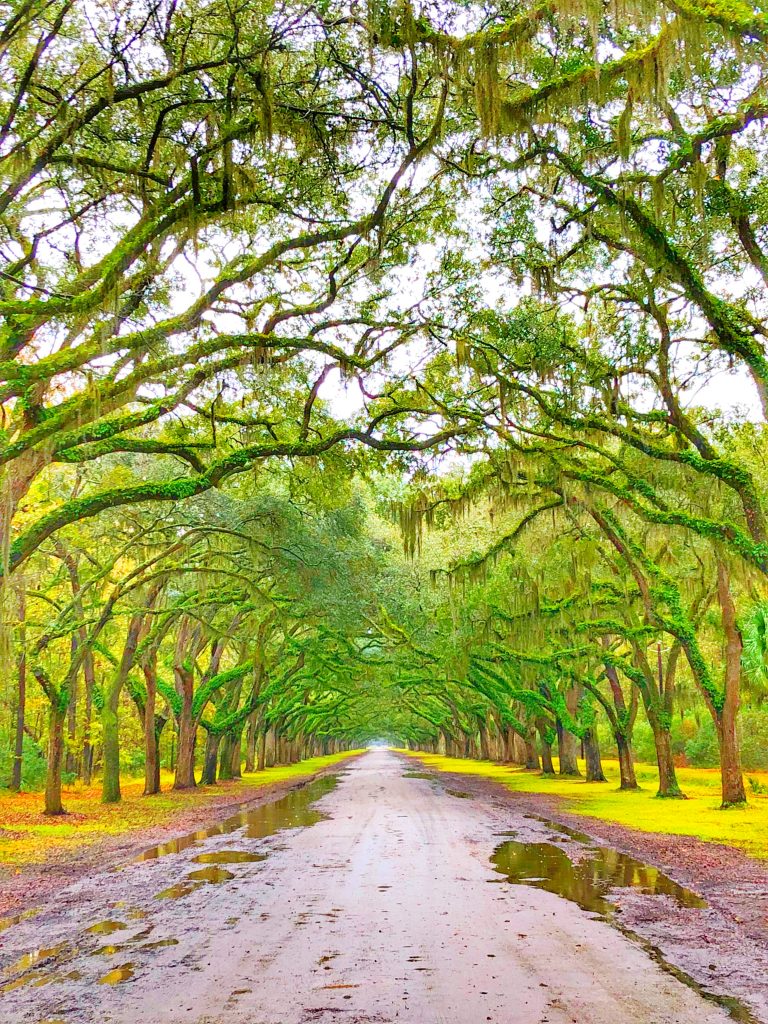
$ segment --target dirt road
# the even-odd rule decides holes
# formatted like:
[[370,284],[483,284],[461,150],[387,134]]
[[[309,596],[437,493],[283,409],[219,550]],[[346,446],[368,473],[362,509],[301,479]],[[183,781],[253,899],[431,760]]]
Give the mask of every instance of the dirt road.
[[[144,1024],[287,1024],[377,1022],[412,1024],[568,1024],[586,1021],[596,1024],[711,1024],[728,1020],[726,1013],[656,965],[642,949],[607,922],[555,894],[529,885],[510,884],[489,862],[495,848],[508,837],[509,819],[476,799],[462,799],[414,772],[406,758],[378,749],[363,756],[342,773],[334,790],[325,779],[251,817],[177,844],[177,852],[153,851],[146,860],[72,884],[38,915],[8,928],[0,937],[0,1019],[4,1024],[140,1022]],[[520,818],[515,839],[555,841],[544,824]]]

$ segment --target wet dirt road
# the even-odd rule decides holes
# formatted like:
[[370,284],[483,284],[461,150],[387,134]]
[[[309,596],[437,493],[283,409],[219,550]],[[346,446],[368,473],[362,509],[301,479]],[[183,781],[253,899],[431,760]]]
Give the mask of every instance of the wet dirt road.
[[[389,751],[373,750],[349,765],[336,784],[323,779],[250,821],[237,821],[180,849],[86,879],[64,890],[56,903],[0,934],[0,1020],[5,1024],[140,1022],[144,1024],[285,1024],[383,1022],[410,1024],[582,1024],[711,1024],[728,1020],[726,1013],[656,965],[642,948],[607,923],[554,893],[507,882],[489,861],[511,819],[476,799],[462,799],[413,771],[414,763]],[[520,830],[543,828],[520,819]]]

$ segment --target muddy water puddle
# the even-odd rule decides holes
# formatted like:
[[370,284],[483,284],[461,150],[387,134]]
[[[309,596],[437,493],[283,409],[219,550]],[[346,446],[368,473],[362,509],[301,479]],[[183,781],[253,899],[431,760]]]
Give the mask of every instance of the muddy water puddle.
[[193,858],[193,862],[197,863],[218,865],[222,864],[239,863],[252,863],[266,860],[268,855],[239,850],[222,850],[208,853],[199,854]]
[[116,931],[125,929],[128,927],[125,923],[118,920],[110,920],[99,921],[85,930],[93,934],[110,934]]
[[313,803],[332,791],[337,783],[337,775],[319,778],[273,802],[265,804],[253,809],[240,812],[207,829],[196,831],[146,850],[136,859],[140,861],[153,860],[166,855],[181,852],[204,840],[218,836],[230,834],[242,829],[247,839],[263,839],[285,829],[305,827],[323,820],[326,816],[311,807]]
[[235,873],[213,865],[196,870],[190,873],[187,878],[194,881],[198,880],[212,884],[218,884],[235,878]]
[[106,945],[96,949],[89,955],[98,956],[111,956],[126,948],[124,944],[119,944],[117,945]]
[[53,946],[35,949],[24,955],[9,969],[8,973],[18,973],[29,969],[50,960],[59,958],[64,951],[68,949],[68,943],[62,942]]
[[[181,852],[204,840],[242,830],[244,839],[262,839],[284,830],[309,826],[325,819],[326,815],[312,807],[313,803],[334,789],[338,780],[338,774],[317,779],[277,800],[254,809],[241,812],[208,829],[195,832],[147,850],[139,857],[139,861],[153,860],[166,855]],[[219,884],[236,878],[235,873],[221,866],[240,863],[256,863],[267,859],[268,854],[236,849],[227,849],[203,852],[192,858],[192,862],[207,865],[189,873],[184,879],[157,893],[155,899],[181,899],[207,884]]]
[[173,900],[182,898],[202,887],[203,882],[183,881],[172,885],[162,890],[155,895],[155,899],[162,900],[168,899]]
[[[528,820],[536,821],[545,825],[548,831],[555,833],[573,840],[586,846],[593,846],[594,842],[591,836],[586,833],[560,823],[552,821],[540,815],[532,814],[524,814],[523,817]],[[565,839],[555,841],[565,841]]]
[[39,914],[42,908],[32,908],[16,915],[0,918],[0,932],[4,931],[9,928]]
[[144,944],[139,947],[140,950],[151,950],[164,948],[174,946],[179,944],[179,939],[171,937],[164,939],[158,940]]
[[127,963],[114,968],[98,979],[98,984],[115,985],[123,982],[132,978],[134,973],[134,963]]
[[678,884],[654,867],[610,848],[589,846],[584,855],[573,860],[564,849],[549,842],[522,842],[509,839],[497,848],[492,858],[493,867],[511,883],[527,885],[546,890],[578,904],[582,909],[608,917],[616,910],[608,895],[615,889],[628,888],[638,890],[646,894],[671,896],[684,908],[706,908],[706,902],[690,890]]
[[0,985],[0,992],[7,992],[26,985],[37,987],[66,979],[70,976],[40,973],[50,969],[55,969],[63,963],[72,959],[75,951],[66,941],[52,946],[38,948],[27,953],[3,971],[6,981]]

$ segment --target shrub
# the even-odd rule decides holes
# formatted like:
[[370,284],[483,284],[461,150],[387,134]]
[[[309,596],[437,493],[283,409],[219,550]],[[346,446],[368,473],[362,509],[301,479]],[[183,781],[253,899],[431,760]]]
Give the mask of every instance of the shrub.
[[[739,723],[740,744],[743,768],[747,771],[768,770],[768,709],[761,707],[744,707],[741,712]],[[708,717],[703,723],[697,735],[686,744],[686,755],[692,765],[699,767],[716,767],[719,763],[717,739],[713,721]]]
[[688,763],[695,767],[717,767],[719,763],[719,755],[717,739],[713,721],[708,717],[701,725],[695,736],[688,740],[685,746],[685,752]]
[[[26,791],[32,791],[44,788],[47,769],[47,762],[42,748],[29,736],[25,733],[23,741],[22,766],[22,789]],[[0,785],[6,787],[10,784],[13,764],[13,750],[4,747],[0,752]]]
[[[635,726],[633,737],[633,747],[636,759],[641,762],[652,764],[656,762],[656,752],[653,734],[650,726],[646,720],[638,716]],[[687,747],[686,736],[690,730],[690,719],[682,720],[676,716],[672,724],[670,733],[672,753],[677,761],[687,756],[686,745]]]
[[125,750],[121,749],[120,762],[120,771],[130,776],[139,776],[143,773],[145,765],[145,753],[143,749],[139,749]]
[[764,707],[747,707],[742,710],[740,721],[741,749],[743,767],[747,770],[768,770],[768,709]]

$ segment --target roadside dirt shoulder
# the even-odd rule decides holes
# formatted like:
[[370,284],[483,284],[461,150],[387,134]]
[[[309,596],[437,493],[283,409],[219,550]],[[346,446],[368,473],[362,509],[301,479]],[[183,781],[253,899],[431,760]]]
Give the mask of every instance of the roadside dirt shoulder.
[[41,904],[62,888],[86,876],[131,860],[150,847],[204,827],[214,825],[236,813],[268,803],[289,792],[303,787],[314,779],[343,770],[360,755],[353,755],[349,759],[330,765],[312,774],[256,787],[245,788],[242,784],[221,783],[222,791],[194,808],[175,813],[161,824],[91,841],[75,852],[67,851],[41,862],[21,866],[5,865],[0,872],[0,928],[4,918],[12,917]]
[[[619,926],[638,936],[649,945],[649,950],[691,977],[704,991],[734,995],[757,1009],[761,1020],[768,1019],[768,882],[768,863],[752,858],[738,849],[689,837],[645,832],[565,810],[561,796],[511,791],[495,780],[434,770],[435,781],[451,791],[482,799],[502,811],[537,817],[583,832],[592,842],[625,853],[657,869],[704,899],[709,909],[696,917],[684,912],[673,900],[662,897],[648,898],[635,889],[619,889],[616,900]],[[736,1020],[750,1020],[734,1008],[732,1014]]]

